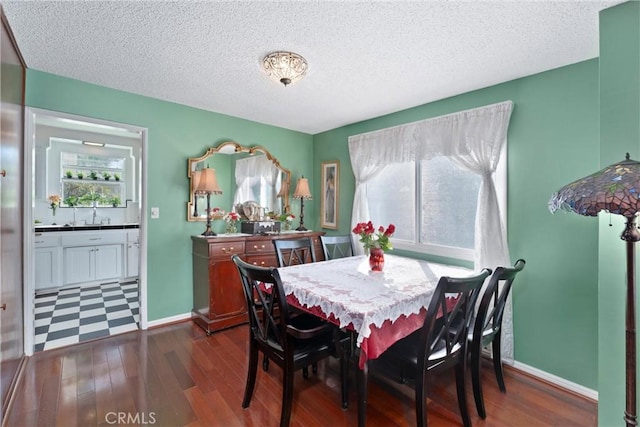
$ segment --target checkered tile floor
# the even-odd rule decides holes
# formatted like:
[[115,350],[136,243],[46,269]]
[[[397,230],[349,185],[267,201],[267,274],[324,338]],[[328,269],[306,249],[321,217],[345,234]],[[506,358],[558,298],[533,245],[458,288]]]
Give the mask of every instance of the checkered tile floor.
[[138,329],[139,313],[138,282],[122,283],[114,282],[88,287],[81,287],[65,289],[52,293],[36,295],[35,302],[35,346],[34,351],[38,352],[102,337]]

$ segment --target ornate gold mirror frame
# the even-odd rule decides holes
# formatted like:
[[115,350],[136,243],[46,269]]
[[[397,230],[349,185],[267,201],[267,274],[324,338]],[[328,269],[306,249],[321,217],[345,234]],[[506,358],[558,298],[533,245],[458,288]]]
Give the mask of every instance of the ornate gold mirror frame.
[[[291,178],[291,174],[290,170],[283,167],[275,157],[265,148],[261,146],[245,147],[233,141],[226,141],[216,147],[211,147],[200,157],[188,159],[188,169],[187,174],[189,181],[190,196],[187,205],[187,221],[207,221],[206,210],[198,199],[202,196],[196,197],[196,193],[195,183],[193,177],[195,171],[214,164],[214,160],[219,161],[224,156],[229,156],[229,163],[236,161],[234,154],[246,153],[246,157],[260,154],[266,156],[281,173],[281,185],[278,191],[277,197],[281,200],[280,209],[281,213],[288,212],[290,208],[289,193]],[[217,179],[223,191],[231,192],[231,201],[236,188],[235,179],[231,179],[223,176],[218,172]],[[229,209],[232,209],[234,203],[229,203]]]

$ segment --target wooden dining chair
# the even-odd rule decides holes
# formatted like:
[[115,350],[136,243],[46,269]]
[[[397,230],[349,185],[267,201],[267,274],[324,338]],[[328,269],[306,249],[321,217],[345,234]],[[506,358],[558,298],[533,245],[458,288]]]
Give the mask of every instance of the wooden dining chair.
[[[309,237],[303,237],[305,238],[293,239],[273,240],[275,250],[279,267],[284,267],[294,265],[303,264],[311,262],[316,262],[313,240]],[[267,372],[269,364],[269,356],[265,354],[263,358],[263,369]],[[294,309],[294,315],[311,316],[311,315],[301,310]],[[306,366],[302,368],[304,378],[308,378],[308,370]],[[317,374],[317,364],[312,364],[312,372]]]
[[480,362],[483,348],[491,344],[492,348],[492,356],[495,375],[501,392],[506,392],[503,374],[501,355],[501,338],[503,314],[507,299],[513,283],[519,272],[523,270],[526,262],[522,259],[518,259],[513,268],[499,267],[494,271],[481,298],[475,319],[468,332],[469,350],[471,361],[472,383],[477,412],[481,418],[486,419],[486,411],[484,405],[481,382]]
[[313,240],[309,237],[303,237],[305,238],[293,239],[286,239],[272,240],[275,250],[279,267],[283,267],[292,265],[308,263],[309,262],[316,262]]
[[352,240],[351,235],[335,235],[331,236],[321,235],[320,239],[324,255],[324,259],[327,260],[352,256],[354,255]]
[[[291,316],[289,306],[277,268],[258,267],[243,261],[235,254],[232,258],[239,271],[248,310],[250,333],[248,373],[242,405],[244,409],[249,407],[256,381],[259,351],[283,369],[283,388],[280,427],[288,426],[291,415],[293,396],[294,372],[331,356],[340,357],[341,382],[347,384],[347,358],[339,351],[340,345],[336,330],[329,324],[313,316]],[[346,388],[342,387],[341,397],[343,407],[347,401]]]
[[465,384],[467,336],[468,328],[474,315],[474,306],[485,279],[491,274],[491,270],[483,269],[479,274],[465,278],[441,277],[427,308],[427,313],[422,327],[410,335],[398,341],[383,353],[379,359],[379,364],[374,364],[374,372],[378,372],[376,366],[382,367],[379,373],[390,376],[398,381],[412,386],[415,390],[416,422],[417,427],[424,427],[427,423],[426,403],[428,374],[450,367],[455,367],[456,385],[459,409],[465,427],[471,426],[471,422],[467,406]]

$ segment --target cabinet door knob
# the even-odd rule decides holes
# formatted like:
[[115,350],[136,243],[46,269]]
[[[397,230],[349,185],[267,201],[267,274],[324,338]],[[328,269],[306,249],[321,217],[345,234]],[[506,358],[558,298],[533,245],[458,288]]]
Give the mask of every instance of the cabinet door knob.
[[5,310],[6,310],[6,303],[4,303],[0,305],[0,309]]
[[0,172],[0,176],[5,177],[6,177],[6,170],[4,169],[3,168]]

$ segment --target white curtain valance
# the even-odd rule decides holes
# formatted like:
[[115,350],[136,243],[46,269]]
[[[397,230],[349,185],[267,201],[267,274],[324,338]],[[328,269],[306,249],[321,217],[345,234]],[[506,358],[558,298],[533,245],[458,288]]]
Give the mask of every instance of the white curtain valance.
[[492,159],[497,156],[492,163],[496,163],[506,139],[509,119],[513,108],[512,100],[463,111],[362,134],[350,136],[348,140],[352,165],[357,164],[361,166],[375,166],[393,163],[401,163],[418,160],[427,160],[440,155],[464,154],[473,151],[490,149]]

